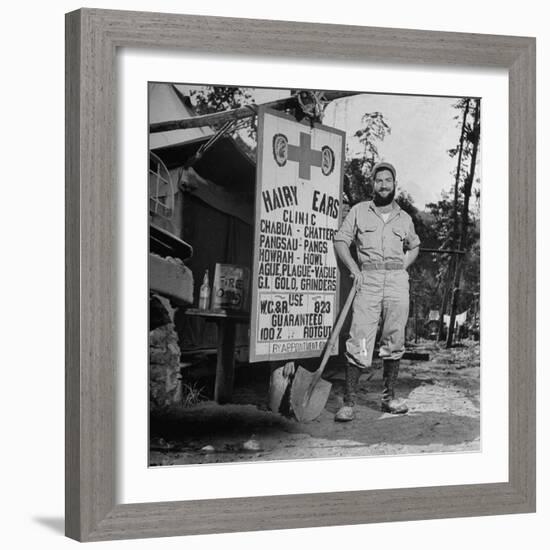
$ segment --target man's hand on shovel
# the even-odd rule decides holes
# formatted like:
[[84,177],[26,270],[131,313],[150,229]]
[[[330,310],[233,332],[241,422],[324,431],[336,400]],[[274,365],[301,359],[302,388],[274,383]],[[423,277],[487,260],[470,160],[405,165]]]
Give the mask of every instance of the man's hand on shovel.
[[356,269],[351,270],[350,275],[350,276],[353,280],[353,283],[357,291],[361,285],[362,281],[362,273],[360,269],[356,266]]
[[334,241],[334,249],[337,256],[340,260],[347,268],[350,272],[350,276],[354,279],[354,286],[358,289],[360,284],[362,281],[362,273],[360,268],[355,260],[351,254],[349,247],[345,242],[341,241]]

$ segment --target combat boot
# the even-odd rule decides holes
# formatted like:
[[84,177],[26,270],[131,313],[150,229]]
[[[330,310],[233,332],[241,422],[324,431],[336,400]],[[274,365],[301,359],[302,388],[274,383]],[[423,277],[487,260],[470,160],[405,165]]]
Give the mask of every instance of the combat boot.
[[381,404],[381,411],[393,414],[404,414],[408,412],[408,408],[404,401],[395,399],[394,388],[398,376],[400,360],[385,359],[383,362],[383,388]]
[[355,404],[355,399],[356,391],[361,371],[359,367],[347,364],[345,374],[345,381],[344,404],[337,412],[335,415],[335,421],[340,422],[344,422],[351,421],[355,418],[355,414],[353,408]]

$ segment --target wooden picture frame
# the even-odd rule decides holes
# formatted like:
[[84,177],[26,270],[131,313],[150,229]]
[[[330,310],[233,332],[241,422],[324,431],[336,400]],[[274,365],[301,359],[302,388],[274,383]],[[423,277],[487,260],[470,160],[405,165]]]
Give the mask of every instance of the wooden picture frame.
[[[535,508],[535,64],[534,38],[211,17],[85,9],[66,15],[66,517],[66,536],[83,541],[341,525],[391,521],[533,512]],[[349,60],[505,68],[509,71],[509,477],[507,482],[466,485],[133,504],[115,503],[115,371],[117,351],[115,277],[116,183],[115,154],[115,58],[118,47],[173,48],[197,52]]]

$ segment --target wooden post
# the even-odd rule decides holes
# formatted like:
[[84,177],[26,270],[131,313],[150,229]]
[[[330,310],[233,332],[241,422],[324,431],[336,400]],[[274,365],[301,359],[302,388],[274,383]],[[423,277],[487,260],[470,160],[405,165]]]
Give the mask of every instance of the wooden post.
[[455,264],[456,259],[456,255],[453,255],[449,262],[448,270],[447,270],[444,290],[443,297],[440,309],[439,321],[438,330],[437,341],[444,341],[444,316],[447,310],[452,279],[453,267]]
[[215,401],[221,404],[230,402],[232,395],[234,383],[235,346],[236,324],[234,320],[227,318],[221,318],[216,320],[218,335],[216,374],[214,396]]
[[244,312],[235,312],[223,310],[201,310],[194,308],[190,308],[186,310],[186,315],[194,316],[203,318],[207,321],[216,322],[217,340],[217,351],[216,374],[214,389],[214,400],[220,404],[230,402],[232,397],[234,381],[235,357],[235,347],[236,323],[249,323],[249,314]]
[[415,325],[415,343],[418,343],[418,306],[417,299],[415,296],[414,305]]

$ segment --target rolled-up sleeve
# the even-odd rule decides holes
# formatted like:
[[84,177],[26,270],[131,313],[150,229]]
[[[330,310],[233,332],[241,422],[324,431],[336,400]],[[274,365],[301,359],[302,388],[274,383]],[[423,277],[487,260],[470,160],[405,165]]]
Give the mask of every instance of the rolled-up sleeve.
[[404,246],[405,250],[411,250],[419,246],[420,246],[420,239],[416,233],[415,229],[414,224],[411,218],[409,220],[407,234],[406,234]]
[[334,235],[333,242],[345,242],[349,246],[353,241],[355,237],[356,231],[356,214],[357,210],[354,206],[349,212],[344,221],[339,229]]

